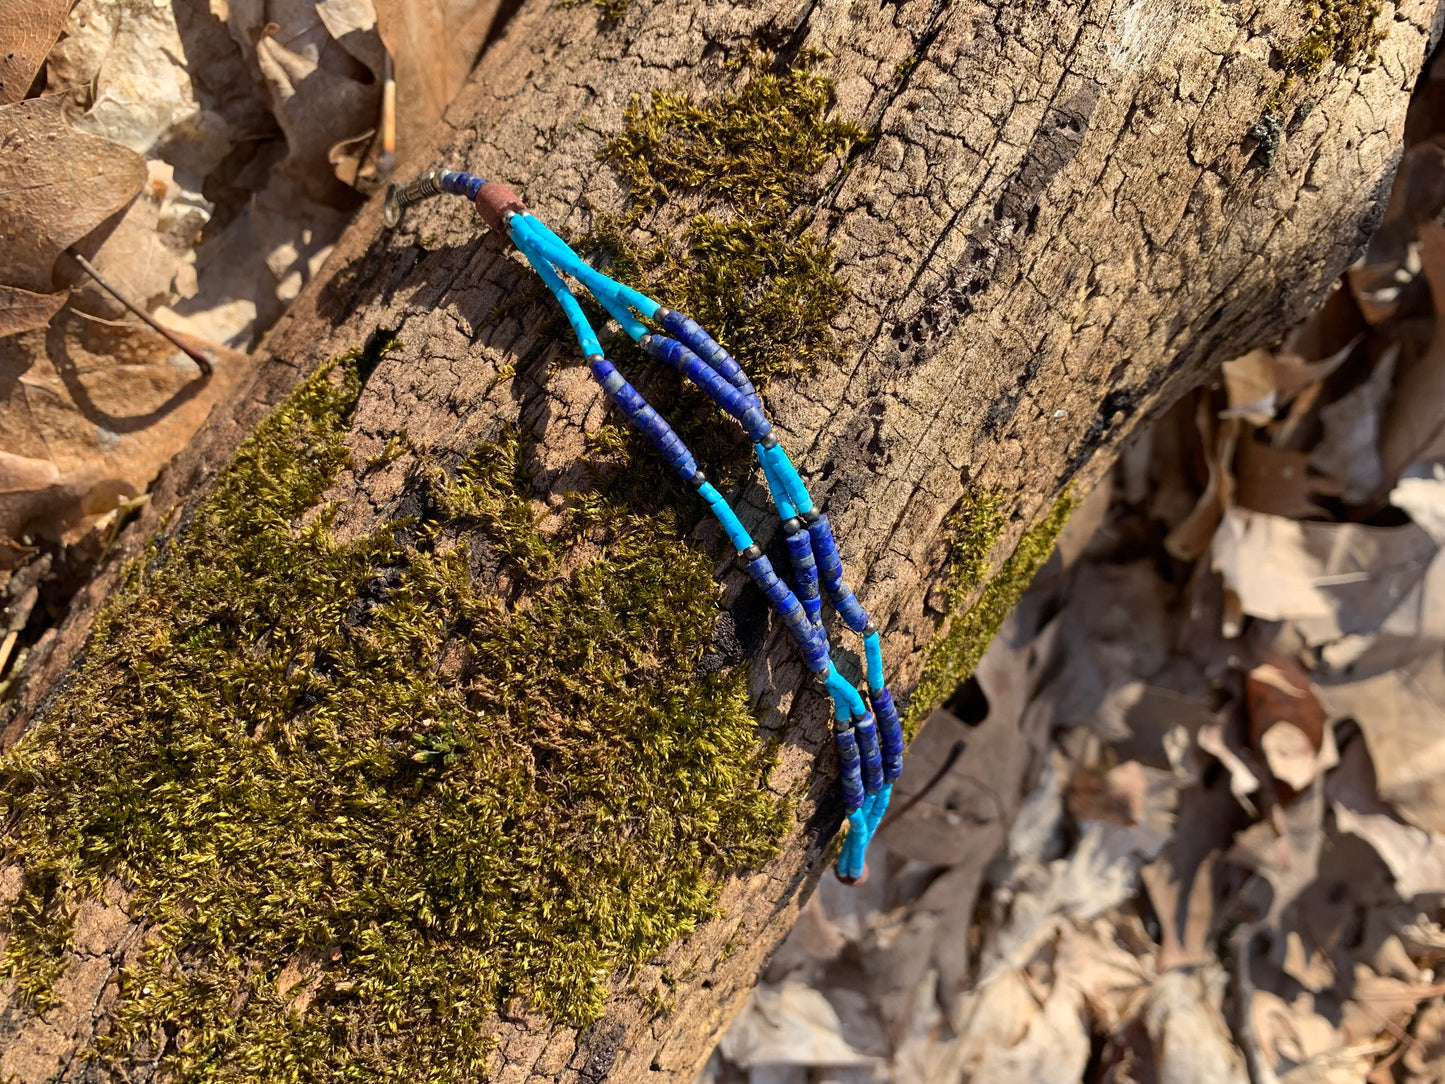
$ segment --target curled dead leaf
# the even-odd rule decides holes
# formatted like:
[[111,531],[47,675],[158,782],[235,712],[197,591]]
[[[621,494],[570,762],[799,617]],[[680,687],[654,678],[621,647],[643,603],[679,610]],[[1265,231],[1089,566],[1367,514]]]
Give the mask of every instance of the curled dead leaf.
[[84,237],[135,197],[147,178],[142,156],[116,143],[75,130],[66,122],[63,97],[47,96],[0,107],[0,198],[0,245],[7,255],[1,273],[9,285],[40,292],[49,291],[55,259],[66,247]]

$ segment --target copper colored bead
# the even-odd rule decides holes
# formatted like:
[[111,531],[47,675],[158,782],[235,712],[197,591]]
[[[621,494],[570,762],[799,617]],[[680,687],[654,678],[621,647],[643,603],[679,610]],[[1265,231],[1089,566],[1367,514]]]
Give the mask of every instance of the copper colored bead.
[[475,205],[482,218],[493,231],[506,235],[503,223],[503,215],[509,211],[521,214],[528,210],[521,199],[509,185],[493,182],[485,184],[479,189],[475,198]]

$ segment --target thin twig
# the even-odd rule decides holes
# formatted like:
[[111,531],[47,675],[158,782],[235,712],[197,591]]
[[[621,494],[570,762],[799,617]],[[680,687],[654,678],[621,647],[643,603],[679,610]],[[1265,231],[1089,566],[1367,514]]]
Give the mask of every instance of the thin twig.
[[182,340],[176,333],[165,327],[124,295],[111,283],[82,255],[71,246],[64,250],[99,286],[154,331],[159,334],[194,361],[204,376],[210,377],[214,370],[211,359],[195,347]]

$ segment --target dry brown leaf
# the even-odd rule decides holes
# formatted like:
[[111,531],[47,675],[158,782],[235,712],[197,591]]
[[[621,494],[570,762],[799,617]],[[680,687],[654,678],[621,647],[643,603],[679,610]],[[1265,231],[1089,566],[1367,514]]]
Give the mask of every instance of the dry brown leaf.
[[1216,420],[1212,415],[1207,397],[1201,395],[1196,406],[1195,420],[1207,458],[1208,481],[1192,512],[1171,530],[1163,543],[1167,551],[1179,560],[1195,560],[1207,553],[1223,515],[1233,502],[1234,482],[1230,469],[1240,429],[1240,421],[1235,418]]
[[1262,753],[1274,778],[1296,793],[1310,784],[1328,765],[1320,755],[1324,745],[1324,710],[1312,691],[1309,678],[1298,664],[1284,656],[1277,656],[1249,671],[1245,680],[1245,696],[1252,745]]
[[23,100],[34,81],[47,55],[63,30],[72,0],[7,0],[0,8],[0,105],[6,105]]
[[63,97],[48,96],[0,107],[0,209],[0,245],[7,255],[0,271],[8,284],[41,293],[50,290],[52,269],[61,250],[82,238],[125,205],[139,192],[147,176],[141,156],[114,142],[74,130],[65,119]]
[[1319,515],[1323,509],[1313,498],[1319,496],[1338,495],[1339,487],[1329,479],[1313,473],[1309,468],[1310,453],[1282,449],[1258,439],[1240,440],[1235,453],[1233,468],[1235,481],[1234,498],[1237,505],[1257,512],[1293,518],[1302,518]]
[[1127,761],[1106,771],[1082,767],[1071,777],[1065,794],[1066,806],[1074,818],[1095,820],[1124,827],[1135,827],[1144,822],[1146,795],[1149,782],[1143,766],[1136,761]]
[[1320,687],[1319,694],[1332,716],[1354,718],[1365,737],[1380,797],[1399,814],[1423,830],[1445,833],[1445,667],[1437,647],[1410,663],[1354,683]]
[[321,0],[315,4],[316,14],[337,44],[367,68],[378,81],[383,77],[385,49],[376,28],[377,14],[372,0]]
[[1348,523],[1305,522],[1230,508],[1213,540],[1212,563],[1247,614],[1269,621],[1290,621],[1308,645],[1326,644],[1348,634],[1375,633],[1425,575],[1438,548],[1426,532],[1412,523],[1397,527],[1371,527]]
[[85,529],[88,519],[143,491],[158,471],[188,440],[216,402],[225,397],[249,369],[248,359],[237,352],[209,346],[214,375],[202,380],[193,362],[148,328],[95,322],[69,311],[48,327],[0,339],[0,446],[7,452],[0,460],[0,538],[16,538],[24,531],[69,539]]
[[1376,496],[1381,496],[1409,465],[1445,431],[1445,319],[1438,314],[1445,314],[1445,226],[1425,221],[1419,226],[1420,254],[1424,274],[1429,282],[1437,319],[1433,337],[1427,350],[1418,355],[1407,355],[1401,358],[1381,430],[1380,449],[1382,481]]
[[1384,482],[1384,470],[1380,450],[1382,416],[1391,391],[1400,349],[1397,344],[1387,347],[1364,382],[1320,409],[1319,416],[1324,429],[1323,437],[1310,456],[1309,465],[1316,471],[1337,480],[1340,494],[1347,503],[1364,503]]
[[405,162],[416,136],[430,129],[466,82],[501,3],[497,0],[376,0],[376,20],[381,39],[393,57],[397,90],[397,120],[398,162]]
[[69,297],[69,290],[63,290],[47,294],[39,294],[14,287],[0,285],[0,337],[45,326],[64,305]]
[[1287,806],[1275,805],[1269,809],[1269,817],[1240,833],[1229,856],[1231,860],[1259,874],[1272,888],[1272,896],[1264,921],[1268,928],[1277,928],[1282,913],[1316,877],[1324,837],[1323,820],[1325,805],[1322,785],[1317,782],[1305,790],[1296,800]]

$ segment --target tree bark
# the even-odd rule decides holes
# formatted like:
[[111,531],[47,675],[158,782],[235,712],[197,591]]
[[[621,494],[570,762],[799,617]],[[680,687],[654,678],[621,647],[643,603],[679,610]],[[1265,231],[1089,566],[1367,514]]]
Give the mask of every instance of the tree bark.
[[[1292,74],[1289,59],[1314,28],[1293,0],[1224,5],[1205,0],[843,3],[635,1],[614,21],[589,8],[528,0],[483,60],[415,174],[434,160],[511,182],[552,227],[583,233],[630,198],[616,168],[600,157],[633,96],[664,90],[703,100],[739,85],[735,60],[763,45],[784,61],[810,49],[834,84],[834,115],[856,119],[874,138],[826,167],[803,214],[814,233],[836,247],[836,266],[851,295],[831,322],[842,360],[774,382],[768,398],[781,436],[834,523],[852,584],[880,627],[895,692],[913,689],[929,664],[930,649],[988,588],[1019,542],[1067,493],[1085,494],[1130,433],[1229,358],[1275,336],[1313,307],[1366,240],[1388,193],[1409,95],[1445,12],[1434,0],[1384,4],[1375,62],[1341,45],[1316,73]],[[384,233],[374,200],[269,340],[257,377],[159,481],[151,504],[60,630],[42,645],[5,735],[11,744],[78,682],[93,620],[116,585],[124,559],[181,529],[245,437],[317,366],[388,328],[397,342],[365,380],[345,442],[351,461],[331,485],[337,538],[360,538],[403,511],[418,459],[455,464],[510,420],[530,431],[537,506],[555,509],[580,480],[572,465],[605,412],[601,394],[572,359],[541,297],[508,307],[528,279],[495,237],[479,238],[468,213],[439,201],[413,209],[400,230]],[[632,974],[613,977],[604,1017],[583,1029],[525,1011],[496,1016],[493,1080],[688,1081],[790,927],[839,822],[826,704],[776,623],[750,652],[750,692],[764,732],[784,737],[769,786],[800,798],[779,855],[722,887],[719,914]],[[3,1068],[25,1081],[119,1079],[86,1052],[119,1000],[117,968],[143,933],[117,903],[67,951],[61,1003],[37,1015],[11,982],[5,987]],[[989,570],[954,613],[943,597],[954,541],[949,515],[980,493],[1000,502],[1002,532],[986,541]],[[722,565],[723,605],[743,627],[761,620],[740,572]],[[761,540],[770,540],[765,492],[758,477],[730,495]],[[694,208],[679,197],[641,221],[654,238],[678,234]],[[382,454],[403,429],[413,449],[392,460]],[[670,1005],[648,998],[665,972]],[[155,1067],[135,1061],[130,1079],[150,1079]],[[697,527],[693,544],[714,545],[710,529]]]

